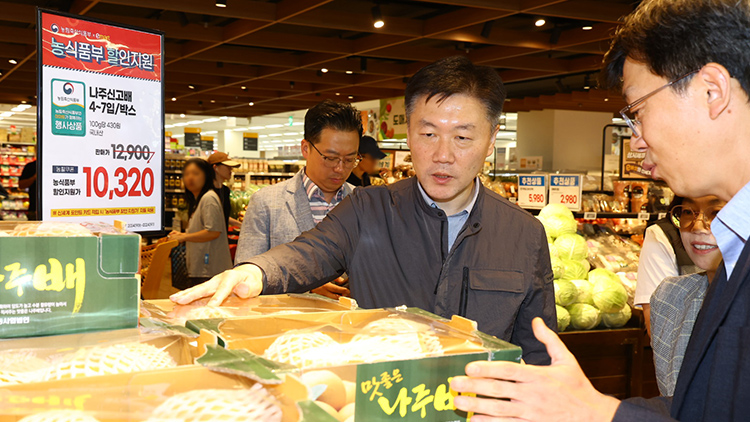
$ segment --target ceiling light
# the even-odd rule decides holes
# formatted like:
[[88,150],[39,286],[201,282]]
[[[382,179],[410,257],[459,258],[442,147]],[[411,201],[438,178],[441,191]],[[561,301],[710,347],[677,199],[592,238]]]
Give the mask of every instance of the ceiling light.
[[340,96],[340,93],[336,92],[338,93],[335,93],[336,96]]
[[165,129],[169,129],[174,127],[176,126],[169,124],[171,125],[165,125]]
[[242,91],[243,90],[246,90],[248,88],[245,86],[241,86]]
[[185,122],[177,122],[179,123],[175,123],[174,126],[177,127],[185,126],[188,124]]
[[500,130],[504,130],[506,129],[506,125],[500,125],[499,128]]
[[271,133],[273,134],[268,134],[269,137],[279,137],[284,135],[281,133]]
[[589,75],[586,75],[584,79],[584,84],[583,89],[585,90],[589,90],[590,88],[590,79]]
[[293,121],[292,126],[301,126],[305,124],[302,122],[294,122]]
[[537,27],[541,27],[545,25],[546,24],[546,20],[542,18],[540,18],[535,21],[535,26]]
[[185,114],[183,113],[179,115],[181,119],[182,118],[185,118]]
[[250,106],[254,106],[254,101],[253,103],[252,101],[247,104]]
[[268,129],[280,128],[284,126],[281,124],[272,124],[270,125],[266,125],[265,128]]
[[253,127],[249,127],[248,130],[260,130],[265,129],[265,126],[251,126]]
[[371,9],[373,22],[373,26],[376,28],[381,28],[384,26],[384,22],[380,5],[376,5]]
[[328,71],[328,69],[326,68],[322,68],[320,69],[322,73],[327,73]]
[[177,101],[177,98],[176,97],[172,97],[171,100],[171,101],[175,102],[173,101]]
[[204,119],[203,122],[206,123],[217,122],[221,120],[220,118],[207,118],[209,119]]
[[268,135],[263,134],[258,136],[260,137],[258,138],[264,138],[268,137]]
[[228,116],[224,116],[220,117],[220,120],[227,120],[228,118]]
[[195,89],[194,85],[188,85],[188,88],[192,90]]
[[348,74],[352,74],[355,73],[351,70],[348,70],[344,73]]
[[216,101],[213,99],[210,100],[211,103],[215,103]]
[[185,123],[192,125],[199,124],[203,122],[202,120],[192,120]]
[[605,98],[604,101],[607,102],[610,100],[607,98]]
[[[21,101],[22,104],[26,104],[28,102],[24,100]],[[1,72],[0,75],[2,74]]]
[[11,112],[2,112],[4,113],[0,113],[0,117],[10,117],[15,113]]
[[591,30],[594,28],[591,26],[584,26],[583,25],[582,30],[587,31]]
[[9,63],[15,65],[18,63],[17,60],[13,59],[9,59]]
[[223,8],[227,7],[227,0],[216,0],[215,2],[215,6],[218,7]]
[[355,97],[353,95],[349,95],[348,98],[348,99],[352,99]]

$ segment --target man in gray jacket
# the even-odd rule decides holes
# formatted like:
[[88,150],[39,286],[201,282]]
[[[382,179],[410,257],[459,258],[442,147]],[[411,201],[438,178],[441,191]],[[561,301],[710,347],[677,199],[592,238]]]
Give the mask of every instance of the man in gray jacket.
[[[354,189],[346,180],[359,161],[358,148],[362,125],[360,113],[350,104],[326,100],[310,108],[305,115],[305,134],[300,148],[307,165],[289,180],[260,190],[251,197],[241,231],[235,259],[236,263],[243,263],[279,245],[293,241],[302,233],[312,229]],[[311,291],[334,299],[340,296],[349,296],[349,290],[341,284],[342,278]]]
[[351,295],[365,308],[391,307],[405,304],[425,309],[445,317],[457,314],[477,321],[478,329],[523,347],[524,361],[536,364],[549,364],[549,356],[531,331],[531,319],[540,315],[551,329],[556,328],[553,278],[545,232],[540,223],[528,213],[482,186],[477,178],[486,157],[493,151],[505,94],[502,82],[494,69],[474,65],[465,57],[450,57],[426,66],[411,78],[405,93],[409,145],[417,176],[386,187],[356,189],[314,229],[303,234],[293,242],[279,246],[201,285],[173,296],[172,300],[183,304],[213,294],[210,305],[218,305],[233,292],[243,298],[260,294],[304,291],[333,280],[345,271],[351,275]]

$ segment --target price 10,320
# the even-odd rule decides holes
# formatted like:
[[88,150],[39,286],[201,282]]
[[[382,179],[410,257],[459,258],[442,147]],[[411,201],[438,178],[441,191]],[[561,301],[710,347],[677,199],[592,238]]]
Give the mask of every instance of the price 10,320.
[[102,167],[98,167],[92,170],[92,167],[84,167],[83,172],[86,176],[86,184],[85,188],[87,197],[91,197],[92,193],[98,197],[104,197],[108,196],[110,200],[114,197],[137,197],[142,196],[149,197],[152,195],[154,187],[154,175],[150,168],[141,169],[135,168],[126,169],[122,167],[115,168],[113,175],[114,183],[110,184],[110,176],[106,168]]

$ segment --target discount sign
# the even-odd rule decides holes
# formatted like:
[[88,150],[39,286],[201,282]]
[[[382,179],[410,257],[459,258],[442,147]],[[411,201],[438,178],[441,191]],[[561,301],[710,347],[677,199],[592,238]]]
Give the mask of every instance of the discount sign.
[[576,212],[580,211],[581,207],[582,185],[581,181],[582,175],[571,175],[557,174],[555,175],[550,175],[549,204],[561,204],[566,206],[572,211]]
[[159,32],[87,19],[77,16],[40,10],[38,14],[38,93],[40,216],[43,220],[94,221],[113,223],[115,219],[125,221],[129,230],[143,232],[162,230],[163,224],[163,159],[164,155],[163,108],[163,37]]
[[547,203],[547,175],[519,175],[518,204],[520,207],[528,209],[542,209]]

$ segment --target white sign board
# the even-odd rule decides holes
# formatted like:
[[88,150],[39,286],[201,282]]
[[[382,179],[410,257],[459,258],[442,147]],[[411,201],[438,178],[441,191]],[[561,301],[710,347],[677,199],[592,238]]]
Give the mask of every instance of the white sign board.
[[38,16],[39,105],[38,114],[40,140],[39,144],[40,218],[46,221],[98,222],[113,223],[115,219],[124,221],[128,230],[139,232],[160,231],[163,226],[163,156],[164,152],[163,50],[163,36],[155,31],[126,27],[83,18],[78,16],[40,10]]
[[519,175],[518,201],[518,205],[526,209],[542,209],[547,203],[547,175],[538,175]]
[[555,174],[550,176],[549,201],[550,204],[561,204],[566,206],[572,211],[577,212],[581,210],[582,187],[582,175],[577,175]]

